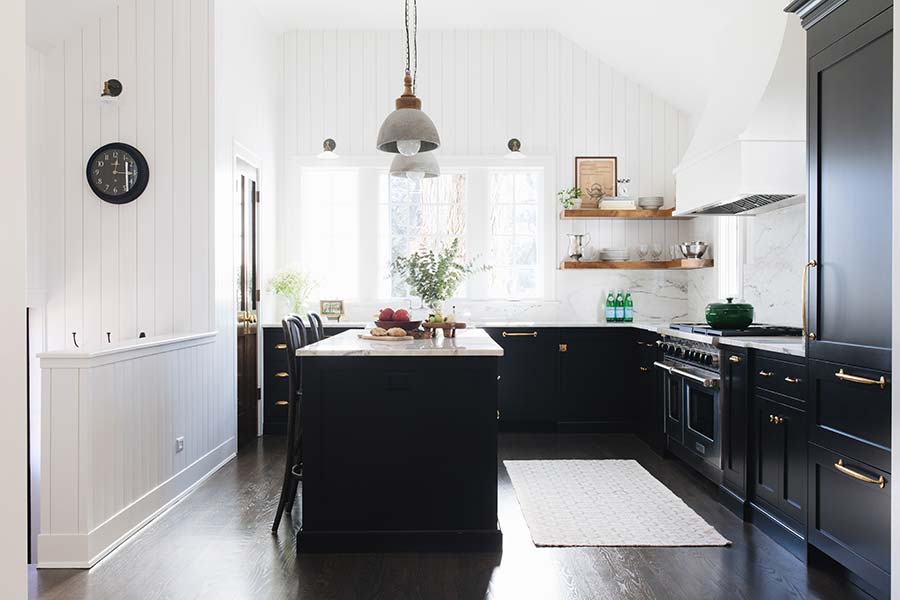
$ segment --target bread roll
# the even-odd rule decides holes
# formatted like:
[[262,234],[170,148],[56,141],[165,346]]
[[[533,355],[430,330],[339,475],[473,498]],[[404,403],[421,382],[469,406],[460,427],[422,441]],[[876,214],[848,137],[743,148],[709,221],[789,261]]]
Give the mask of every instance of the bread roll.
[[370,330],[370,335],[378,337],[386,336],[389,332],[383,328],[379,327],[375,327]]
[[394,337],[405,337],[407,334],[404,329],[398,327],[394,327],[387,331],[387,335]]

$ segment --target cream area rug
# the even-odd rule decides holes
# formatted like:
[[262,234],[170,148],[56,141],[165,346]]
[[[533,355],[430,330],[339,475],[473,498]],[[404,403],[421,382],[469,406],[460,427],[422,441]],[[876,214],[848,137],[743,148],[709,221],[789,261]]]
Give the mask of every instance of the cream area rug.
[[672,492],[634,460],[511,460],[504,461],[535,546],[723,546],[731,544]]

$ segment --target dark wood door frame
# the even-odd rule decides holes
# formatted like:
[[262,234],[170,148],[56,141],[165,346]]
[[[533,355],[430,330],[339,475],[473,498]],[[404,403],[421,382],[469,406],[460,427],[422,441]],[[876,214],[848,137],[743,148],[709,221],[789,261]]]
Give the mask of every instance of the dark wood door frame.
[[239,201],[234,208],[238,212],[235,221],[240,249],[235,253],[240,266],[236,309],[237,331],[237,434],[239,447],[256,438],[259,430],[258,408],[260,397],[258,369],[258,316],[259,308],[258,255],[258,216],[259,192],[256,180],[242,173],[238,180]]

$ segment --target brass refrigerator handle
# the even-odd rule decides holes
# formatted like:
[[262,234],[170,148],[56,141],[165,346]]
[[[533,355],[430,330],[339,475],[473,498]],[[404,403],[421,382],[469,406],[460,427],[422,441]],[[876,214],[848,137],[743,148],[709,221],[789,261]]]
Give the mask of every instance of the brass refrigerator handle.
[[810,267],[817,267],[817,261],[813,259],[807,262],[804,266],[803,275],[801,307],[802,319],[802,328],[803,336],[807,338],[808,329],[806,304],[807,302],[808,274]]
[[535,338],[539,335],[537,331],[531,332],[514,332],[510,333],[510,332],[503,331],[501,336],[505,338],[510,337],[528,337]]
[[881,474],[877,480],[844,466],[842,459],[839,459],[833,466],[840,472],[848,476],[863,482],[877,485],[882,489],[884,488],[886,482],[884,476]]
[[880,389],[884,390],[887,384],[885,377],[881,376],[879,380],[856,376],[845,373],[842,367],[835,375],[839,380],[866,385],[879,385]]

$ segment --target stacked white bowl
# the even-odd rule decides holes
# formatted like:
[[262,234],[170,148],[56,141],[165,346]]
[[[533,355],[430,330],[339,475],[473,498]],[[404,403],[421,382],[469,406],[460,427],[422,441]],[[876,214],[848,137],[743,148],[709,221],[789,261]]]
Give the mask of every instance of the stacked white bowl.
[[613,261],[617,262],[626,261],[628,258],[628,249],[601,248],[598,255],[600,261]]

